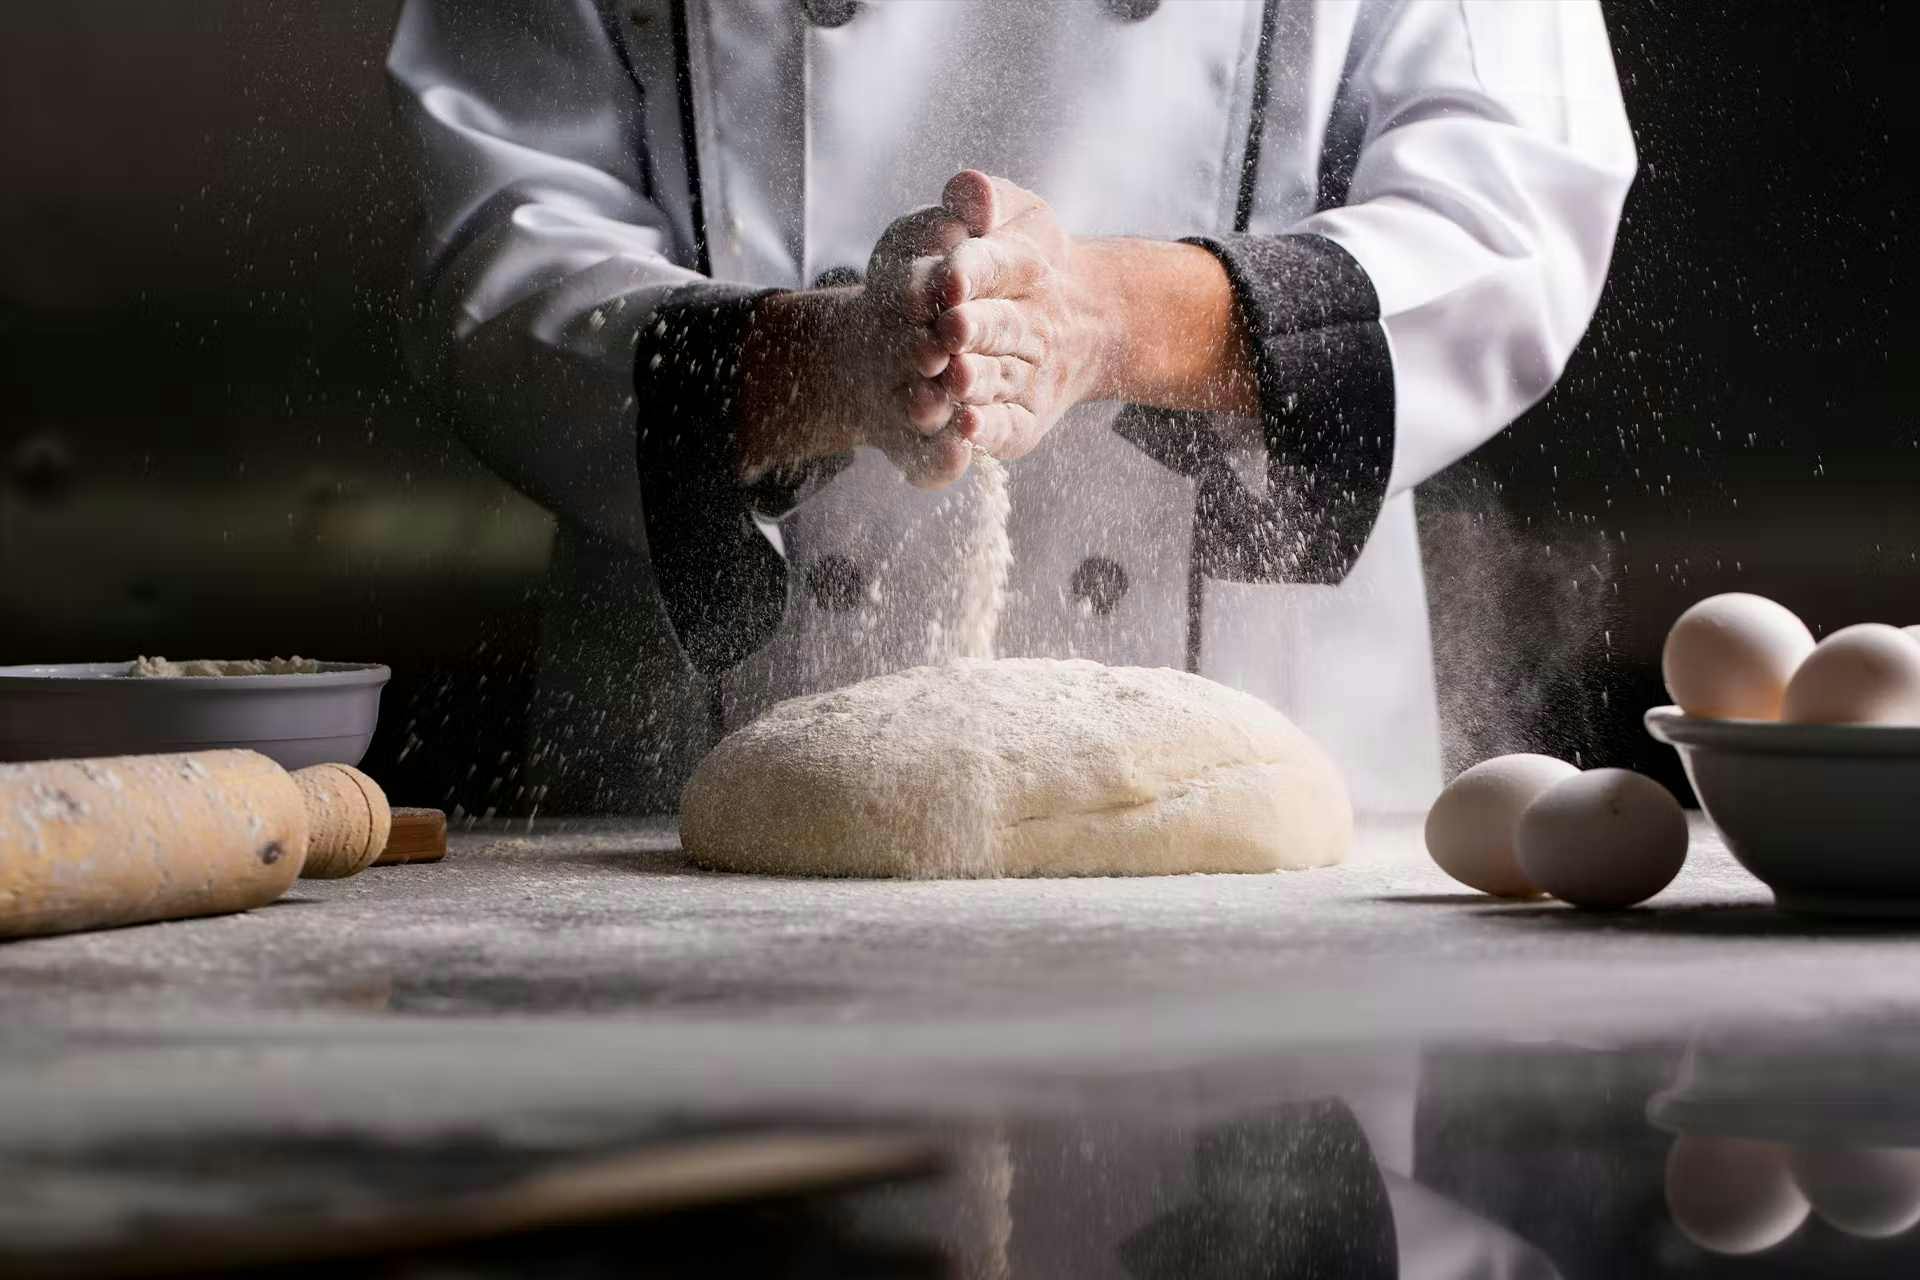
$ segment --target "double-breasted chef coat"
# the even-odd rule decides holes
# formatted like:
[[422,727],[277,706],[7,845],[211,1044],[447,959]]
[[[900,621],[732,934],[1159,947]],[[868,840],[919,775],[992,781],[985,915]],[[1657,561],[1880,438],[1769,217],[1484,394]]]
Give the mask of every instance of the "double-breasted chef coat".
[[1588,0],[555,0],[407,0],[388,62],[404,127],[417,149],[424,209],[422,359],[471,445],[560,520],[537,756],[577,804],[666,806],[712,734],[783,698],[933,657],[928,624],[950,614],[976,476],[941,494],[912,490],[873,450],[743,490],[730,471],[739,334],[760,291],[855,278],[884,228],[966,166],[1009,177],[1044,197],[1071,233],[1195,239],[1225,264],[1260,365],[1259,418],[1167,414],[1109,403],[1080,405],[1027,457],[1010,464],[1012,572],[998,652],[1187,667],[1270,700],[1329,747],[1363,810],[1417,809],[1440,784],[1439,729],[1412,489],[1474,448],[1547,392],[1581,335],[1599,296],[1635,157],[1599,9]]

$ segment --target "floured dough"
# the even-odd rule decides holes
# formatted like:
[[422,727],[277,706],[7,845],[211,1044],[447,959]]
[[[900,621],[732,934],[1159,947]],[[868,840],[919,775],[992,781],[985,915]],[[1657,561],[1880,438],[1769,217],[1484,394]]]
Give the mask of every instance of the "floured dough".
[[721,742],[700,765],[683,795],[682,845],[704,867],[743,872],[917,878],[1256,872],[1327,865],[1342,860],[1352,840],[1352,811],[1345,785],[1327,755],[1280,713],[1252,696],[1174,669],[1110,667],[1084,660],[969,660],[916,668],[782,703]]

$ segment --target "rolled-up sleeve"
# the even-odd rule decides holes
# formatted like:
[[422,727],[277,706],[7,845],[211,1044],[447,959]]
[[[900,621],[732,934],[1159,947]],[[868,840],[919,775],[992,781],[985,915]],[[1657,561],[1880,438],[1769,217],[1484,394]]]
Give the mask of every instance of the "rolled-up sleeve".
[[419,179],[423,232],[415,273],[420,315],[414,353],[417,370],[440,394],[462,438],[493,470],[564,520],[650,560],[657,589],[689,658],[704,671],[722,670],[765,639],[785,604],[784,570],[771,520],[801,498],[824,469],[739,484],[735,440],[740,339],[762,289],[712,282],[693,268],[693,249],[655,198],[640,95],[592,0],[568,0],[532,7],[407,0],[387,59],[398,118]]
[[1408,489],[1478,447],[1545,395],[1558,378],[1592,318],[1605,282],[1621,213],[1638,164],[1602,17],[1595,0],[1524,3],[1401,3],[1359,63],[1352,90],[1364,108],[1365,131],[1344,204],[1315,214],[1289,230],[1326,237],[1350,254],[1373,283],[1392,360],[1395,391],[1395,453],[1389,493]]
[[1234,537],[1213,539],[1209,567],[1234,577],[1309,582],[1339,582],[1363,549],[1387,493],[1393,456],[1394,386],[1391,361],[1371,281],[1347,252],[1317,235],[1239,235],[1195,238],[1221,261],[1235,295],[1238,315],[1253,357],[1268,462],[1267,491],[1253,511],[1235,514],[1236,506],[1251,503],[1234,486],[1202,484],[1201,519],[1233,527]]
[[1222,572],[1249,578],[1339,582],[1353,566],[1383,503],[1474,450],[1544,396],[1563,370],[1598,304],[1636,159],[1600,11],[1592,0],[1533,3],[1382,1],[1364,22],[1336,108],[1357,122],[1357,143],[1340,202],[1288,225],[1196,240],[1224,263],[1254,355],[1271,481],[1266,499],[1221,492],[1212,504],[1242,525]]
[[635,87],[589,0],[535,6],[475,5],[453,0],[407,0],[386,62],[400,126],[417,174],[423,232],[414,272],[420,310],[413,353],[419,375],[437,390],[466,443],[500,475],[559,516],[634,550],[643,547],[633,458],[636,400],[631,374],[633,347],[659,301],[673,289],[702,278],[691,266],[693,254],[650,194],[647,153]]

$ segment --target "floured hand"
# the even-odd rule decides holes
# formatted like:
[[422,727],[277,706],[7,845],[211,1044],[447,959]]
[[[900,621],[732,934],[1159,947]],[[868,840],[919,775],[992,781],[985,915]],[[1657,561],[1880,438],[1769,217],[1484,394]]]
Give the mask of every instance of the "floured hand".
[[941,349],[950,358],[937,382],[957,405],[951,423],[955,434],[997,456],[1011,459],[1027,454],[1070,407],[1097,395],[1119,332],[1110,290],[1100,271],[1100,257],[1075,244],[1042,198],[1010,182],[968,169],[948,181],[942,206],[972,234],[951,249],[932,274],[931,287],[942,309],[932,325]]
[[940,207],[928,207],[897,218],[875,246],[865,284],[773,295],[758,306],[742,352],[743,413],[740,426],[742,471],[749,478],[772,467],[869,445],[883,451],[912,483],[925,487],[944,487],[966,471],[972,452],[966,441],[944,429],[953,411],[948,395],[931,380],[944,371],[950,358],[933,337],[930,275],[944,254],[968,236],[965,226]]
[[897,218],[882,235],[871,255],[858,318],[843,335],[860,348],[848,353],[848,361],[880,360],[885,367],[884,412],[875,415],[862,432],[862,442],[883,450],[910,481],[925,488],[948,485],[966,470],[972,452],[959,437],[945,430],[953,414],[954,403],[935,379],[947,369],[950,359],[930,327],[938,308],[932,296],[931,275],[945,255],[970,235],[966,225],[941,206],[929,206]]

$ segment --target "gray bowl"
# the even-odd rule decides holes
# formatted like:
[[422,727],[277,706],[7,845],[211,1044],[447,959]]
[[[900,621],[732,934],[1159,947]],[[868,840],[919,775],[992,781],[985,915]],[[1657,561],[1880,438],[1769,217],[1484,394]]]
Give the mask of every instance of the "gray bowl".
[[1670,705],[1647,711],[1644,722],[1653,737],[1676,748],[1703,807],[1737,860],[1771,888],[1780,907],[1805,913],[1920,918],[1920,818],[1914,810],[1920,794],[1920,727],[1800,724],[1695,718]]
[[381,690],[392,674],[385,665],[322,662],[318,673],[289,675],[147,678],[127,678],[130,662],[0,666],[0,762],[246,748],[262,753],[289,770],[326,762],[357,764],[365,754],[377,723]]

